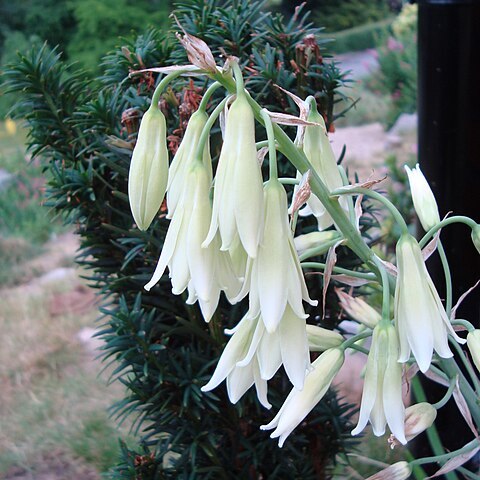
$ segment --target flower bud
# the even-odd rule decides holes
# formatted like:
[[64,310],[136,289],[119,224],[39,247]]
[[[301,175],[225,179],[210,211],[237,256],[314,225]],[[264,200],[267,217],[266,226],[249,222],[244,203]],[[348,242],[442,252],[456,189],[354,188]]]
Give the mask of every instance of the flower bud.
[[381,315],[374,309],[368,305],[365,301],[358,297],[354,297],[337,288],[336,292],[342,307],[353,319],[372,329],[378,324],[381,319]]
[[480,330],[477,329],[468,333],[467,338],[467,345],[471,355],[474,363],[480,372]]
[[[330,230],[328,231],[317,231],[301,235],[294,238],[294,242],[296,250],[299,255],[310,249],[315,248],[316,255],[321,255],[327,252],[330,247],[333,240],[340,239],[341,235],[335,230]],[[324,246],[324,249],[320,247]]]
[[401,461],[394,464],[367,478],[367,480],[406,480],[411,474],[412,470],[409,464],[405,461]]
[[137,225],[140,230],[147,230],[161,206],[166,190],[168,174],[168,154],[166,142],[166,123],[163,115],[156,105],[152,105],[143,116],[138,134],[136,145],[133,152],[130,167],[128,185],[128,193],[132,214]]
[[[430,427],[435,421],[437,414],[437,410],[430,404],[426,402],[422,402],[408,407],[405,411],[405,423],[404,421],[405,435],[408,442]],[[400,444],[393,434],[389,440],[392,449],[393,448]]]
[[406,164],[405,167],[409,181],[414,207],[423,228],[427,231],[440,222],[438,207],[432,191],[426,179],[422,173],[418,164],[411,170]]
[[471,237],[474,244],[474,245],[479,253],[480,253],[480,224],[477,224],[476,226],[472,228]]
[[307,336],[308,340],[309,350],[312,351],[319,352],[323,351],[340,346],[343,343],[344,339],[341,334],[337,332],[316,326],[312,325],[306,325]]

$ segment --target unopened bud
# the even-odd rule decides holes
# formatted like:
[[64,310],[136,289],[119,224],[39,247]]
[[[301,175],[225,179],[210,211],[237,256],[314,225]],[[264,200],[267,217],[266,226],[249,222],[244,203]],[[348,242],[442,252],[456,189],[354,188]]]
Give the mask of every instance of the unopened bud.
[[306,327],[309,349],[311,351],[320,352],[318,351],[323,351],[340,346],[344,340],[341,334],[337,332],[316,326],[312,325],[307,325]]
[[479,253],[480,253],[480,224],[477,224],[476,226],[472,228],[472,230],[471,237],[474,244],[474,245]]
[[406,480],[411,474],[412,470],[409,464],[405,461],[401,461],[394,464],[367,478],[367,480]]
[[365,301],[358,297],[354,297],[337,288],[336,292],[342,307],[353,319],[372,329],[376,326],[381,319],[381,315],[374,309],[368,305]]
[[407,173],[411,192],[415,210],[419,218],[422,227],[427,231],[440,222],[438,207],[433,193],[426,179],[420,169],[418,163],[415,168],[411,169],[407,166],[404,167]]
[[480,371],[480,329],[476,329],[468,333],[467,338],[467,345],[471,355],[473,361],[479,371]]
[[335,230],[331,230],[327,231],[317,231],[297,236],[294,240],[295,247],[299,255],[310,249],[315,248],[315,254],[320,255],[325,254],[331,246],[331,242],[341,238],[341,235]]
[[[426,402],[422,402],[408,407],[405,411],[405,436],[408,442],[430,427],[435,421],[437,414],[437,410],[430,404]],[[388,441],[390,444],[392,449],[396,446],[400,445],[400,443],[392,434]]]
[[164,198],[168,179],[168,152],[166,142],[166,126],[165,117],[156,105],[152,105],[142,117],[136,145],[133,152],[129,170],[128,193],[132,214],[137,225],[140,230],[146,230],[159,210]]

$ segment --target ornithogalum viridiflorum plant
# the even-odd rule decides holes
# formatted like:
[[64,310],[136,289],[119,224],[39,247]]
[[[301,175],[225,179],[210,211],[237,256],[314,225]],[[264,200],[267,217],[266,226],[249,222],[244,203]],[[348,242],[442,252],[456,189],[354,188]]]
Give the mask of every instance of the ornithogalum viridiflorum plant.
[[[479,348],[478,333],[467,320],[456,320],[449,291],[444,305],[427,270],[426,257],[439,249],[449,283],[448,266],[437,232],[451,222],[462,221],[478,232],[475,221],[461,216],[441,221],[433,194],[419,168],[408,171],[414,207],[427,234],[418,242],[409,232],[406,224],[395,206],[373,189],[376,181],[351,185],[343,169],[338,166],[329,142],[327,128],[313,96],[303,99],[290,93],[300,109],[300,116],[270,112],[251,97],[242,70],[242,59],[230,55],[218,66],[206,42],[185,33],[180,39],[192,64],[151,71],[166,73],[153,95],[151,106],[143,116],[131,164],[129,182],[133,217],[144,230],[164,197],[163,184],[167,185],[167,217],[171,220],[158,264],[145,288],[150,290],[168,269],[174,295],[188,290],[187,304],[198,300],[205,322],[212,322],[216,333],[221,326],[214,314],[222,291],[232,306],[248,295],[248,310],[233,328],[225,331],[230,337],[209,381],[201,389],[207,400],[225,379],[229,400],[235,404],[254,385],[259,404],[270,410],[268,384],[282,365],[292,389],[270,422],[260,427],[283,444],[325,395],[344,363],[347,352],[356,350],[368,355],[358,424],[351,434],[360,434],[370,422],[374,435],[383,436],[388,426],[391,446],[403,445],[433,424],[437,412],[453,395],[473,432],[479,426],[478,377],[458,345],[466,342],[478,369]],[[344,335],[311,325],[304,306],[317,307],[318,299],[312,299],[303,275],[306,268],[321,271],[324,277],[324,295],[331,277],[350,286],[357,280],[382,293],[381,312],[359,297],[338,289],[339,303],[360,326],[355,334]],[[190,120],[178,151],[167,171],[167,158],[157,159],[164,154],[165,130],[151,128],[152,117],[162,119],[158,102],[169,81],[179,75],[198,76],[211,84]],[[369,196],[383,203],[390,210],[402,231],[396,247],[396,266],[379,257],[362,236],[358,225],[362,214],[358,198],[354,207],[351,197]],[[477,436],[461,449],[436,457],[399,462],[376,474],[373,478],[408,478],[413,467],[429,462],[443,462],[442,474],[459,467],[480,449]],[[445,397],[434,405],[424,402],[406,407],[401,386],[412,381],[418,369],[446,386]],[[223,122],[223,141],[214,176],[209,153],[209,133],[221,115]],[[335,249],[344,244],[355,253],[359,261],[355,270],[335,266]],[[277,161],[279,153],[294,167],[293,177],[279,177]],[[315,230],[302,235],[298,214],[315,216]],[[449,343],[465,361],[470,379],[456,366]],[[281,125],[291,125],[298,130],[293,141]],[[157,188],[150,188],[152,176],[163,180]],[[328,252],[325,264],[310,260]],[[256,125],[263,129],[264,142],[256,138]],[[288,208],[288,190],[292,190],[291,204]],[[210,102],[214,91],[223,93]],[[466,340],[460,330],[469,330]]]

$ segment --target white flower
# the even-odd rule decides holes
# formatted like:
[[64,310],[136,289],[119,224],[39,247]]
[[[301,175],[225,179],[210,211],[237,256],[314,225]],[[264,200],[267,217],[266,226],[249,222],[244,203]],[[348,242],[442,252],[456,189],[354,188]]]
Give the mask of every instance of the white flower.
[[267,425],[259,427],[263,430],[275,429],[270,438],[279,438],[279,447],[282,447],[286,439],[290,434],[303,420],[308,414],[323,397],[329,388],[333,379],[342,365],[344,360],[344,353],[342,349],[334,348],[324,352],[312,363],[312,369],[306,376],[304,386],[302,390],[292,389],[275,418]]
[[[167,201],[168,213],[167,218],[171,219],[177,205],[182,195],[183,190],[185,186],[185,177],[186,173],[197,153],[199,139],[202,132],[208,119],[206,112],[202,110],[198,110],[191,115],[181,143],[170,165],[166,197]],[[204,148],[203,155],[203,162],[206,168],[211,182],[212,174],[211,161],[209,147],[209,142],[207,141]]]
[[265,225],[262,242],[259,247],[256,258],[250,259],[247,268],[247,275],[242,290],[236,300],[242,299],[249,291],[249,315],[254,316],[260,315],[268,332],[273,333],[278,326],[288,305],[298,318],[307,318],[303,306],[302,299],[314,306],[319,302],[310,299],[294,244],[288,220],[287,196],[283,187],[278,180],[270,179],[264,187]]
[[384,434],[386,423],[398,440],[403,444],[407,442],[404,431],[404,422],[405,410],[402,398],[402,368],[398,361],[398,345],[397,334],[393,325],[384,326],[380,324],[374,329],[371,347],[367,362],[360,412],[357,427],[352,431],[352,435],[356,435],[362,432],[369,420],[374,433],[378,437]]
[[339,347],[343,343],[344,339],[342,335],[337,332],[313,325],[306,325],[309,350],[315,352],[324,351],[332,348]]
[[340,302],[341,307],[355,320],[372,329],[378,324],[381,319],[381,315],[377,311],[367,304],[364,300],[359,297],[354,297],[337,288],[336,292]]
[[401,461],[394,464],[367,478],[366,480],[405,480],[409,478],[411,474],[412,469],[408,463],[404,461]]
[[[329,190],[332,191],[343,186],[343,183],[332,148],[328,136],[324,120],[322,116],[317,110],[316,101],[313,97],[309,97],[306,101],[310,104],[310,110],[307,119],[308,121],[317,123],[320,125],[310,126],[306,126],[303,147],[304,153],[314,169]],[[302,216],[313,214],[317,220],[319,230],[324,230],[333,224],[333,220],[317,196],[312,194],[307,202],[307,206],[298,213]],[[348,203],[347,198],[342,196],[339,200],[340,204],[344,210],[348,212]]]
[[211,217],[211,206],[209,198],[210,180],[209,175],[204,165],[199,162],[190,167],[185,175],[185,187],[181,198],[173,214],[171,223],[168,230],[157,266],[151,280],[145,286],[145,290],[150,290],[160,279],[168,264],[173,294],[181,294],[188,286],[189,296],[187,302],[191,304],[198,300],[201,309],[205,320],[209,321],[218,304],[220,290],[224,290],[229,298],[236,296],[241,286],[233,272],[228,253],[218,251],[219,239],[215,239],[208,248],[202,248],[202,243],[208,229]]
[[409,181],[414,207],[424,230],[428,231],[431,228],[440,222],[438,207],[432,191],[418,164],[411,170],[406,164],[405,167]]
[[139,130],[136,144],[131,158],[128,183],[128,193],[131,210],[136,224],[140,230],[146,230],[159,210],[164,198],[168,179],[168,152],[166,144],[166,123],[163,115],[156,105],[152,105],[143,116]]
[[440,357],[448,358],[453,356],[448,344],[448,332],[460,343],[466,343],[453,330],[442,303],[426,268],[418,242],[410,234],[403,234],[398,242],[396,249],[398,274],[395,295],[395,321],[400,343],[400,349],[399,362],[408,362],[411,350],[421,371],[425,372],[429,369],[434,349]]
[[251,386],[255,384],[259,400],[264,407],[271,408],[266,396],[267,390],[267,381],[271,379],[282,364],[290,380],[296,388],[302,389],[306,372],[310,365],[307,340],[305,320],[299,318],[287,307],[279,327],[274,333],[267,333],[261,318],[245,315],[236,328],[228,333],[234,333],[226,346],[210,381],[203,387],[201,391],[209,391],[215,388],[226,378],[228,395],[232,403],[236,403]]
[[204,243],[205,246],[211,244],[218,229],[222,243],[221,250],[231,250],[238,235],[241,244],[251,258],[256,256],[263,223],[263,183],[261,171],[257,159],[257,153],[255,141],[254,116],[245,94],[240,94],[229,109],[225,131],[225,137],[220,156],[216,173],[213,202],[213,212],[210,227]]

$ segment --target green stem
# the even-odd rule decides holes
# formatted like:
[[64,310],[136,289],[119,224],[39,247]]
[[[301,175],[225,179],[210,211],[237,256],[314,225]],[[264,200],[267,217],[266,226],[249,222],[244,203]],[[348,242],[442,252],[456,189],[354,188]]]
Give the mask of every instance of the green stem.
[[235,78],[236,88],[236,92],[237,96],[240,96],[245,94],[244,82],[242,73],[240,68],[237,62],[236,61],[232,63],[232,66]]
[[[326,254],[330,248],[339,242],[340,238],[337,238],[330,241],[324,243],[315,247],[313,247],[305,251],[298,257],[301,262],[309,258],[318,255]],[[324,265],[323,263],[318,265]],[[375,278],[373,274],[371,275]]]
[[443,398],[439,401],[432,405],[436,410],[438,410],[444,406],[450,399],[452,395],[456,385],[456,378],[450,380],[450,384],[446,393]]
[[[366,273],[349,270],[344,268],[335,266],[332,271],[335,273],[344,274],[352,277],[364,279],[372,281],[378,279],[374,273]],[[318,262],[305,262],[301,263],[301,268],[317,268],[325,270],[327,264]]]
[[266,140],[262,141],[256,142],[256,146],[257,150],[262,149],[260,148],[267,147],[268,145],[268,140]]
[[228,101],[229,97],[226,97],[221,101],[213,111],[209,117],[200,135],[198,142],[196,153],[196,158],[202,161],[202,158],[206,142],[209,140],[210,131],[217,119],[220,114],[224,108],[227,101]]
[[371,336],[373,332],[371,331],[366,331],[359,334],[353,336],[347,340],[342,343],[339,348],[342,348],[344,351],[348,348],[352,348],[353,344],[360,340]]
[[150,107],[148,108],[158,108],[158,104],[161,96],[163,94],[164,90],[168,85],[171,81],[185,73],[190,70],[186,69],[184,70],[180,70],[172,72],[166,75],[160,82],[157,86],[153,94]]
[[273,125],[270,117],[265,109],[261,109],[261,115],[264,122],[267,134],[268,143],[269,161],[269,176],[270,180],[278,180],[278,171],[277,162],[276,147],[275,136],[273,130]]
[[[473,439],[468,443],[461,448],[457,450],[447,453],[435,456],[427,457],[422,458],[413,460],[410,464],[419,465],[430,463],[443,463],[459,455],[469,452],[480,445],[479,439]],[[448,478],[448,472],[446,475]]]
[[348,347],[354,350],[356,350],[362,353],[363,353],[368,356],[369,352],[369,350],[365,348],[358,345],[353,344]]
[[464,216],[454,216],[443,220],[429,230],[424,236],[419,243],[421,248],[425,246],[431,237],[433,237],[438,230],[451,224],[458,223],[463,223],[473,229],[478,224],[474,220],[468,217]]
[[[420,465],[426,463],[434,462],[444,454],[443,446],[437,431],[435,424],[426,430],[427,436],[432,450],[436,456],[434,457],[428,457],[425,459],[416,459],[411,462],[411,465]],[[426,402],[427,400],[421,384],[418,378],[414,377],[412,380],[411,385],[416,399],[420,402]],[[447,480],[458,480],[457,476],[454,472],[445,473]]]
[[449,336],[450,343],[453,346],[461,360],[467,372],[470,377],[475,388],[476,392],[480,394],[480,382],[476,373],[472,367],[465,354],[462,348],[455,339]]
[[409,232],[408,227],[404,219],[396,207],[387,198],[375,191],[366,188],[358,187],[342,187],[331,192],[332,196],[340,195],[344,195],[361,194],[372,197],[382,203],[390,212],[402,230],[402,234],[408,234]]
[[279,182],[285,185],[297,185],[299,184],[299,180],[298,179],[283,177],[278,178]]
[[382,323],[389,325],[390,323],[390,289],[388,275],[385,268],[382,263],[378,257],[374,257],[374,261],[377,266],[381,276],[382,290]]
[[[355,213],[353,198],[349,196],[347,199],[348,205],[348,209],[351,223],[355,225],[356,224]],[[338,167],[342,180],[344,186],[348,186],[349,182],[346,173],[344,169],[340,164]]]
[[471,323],[466,320],[462,319],[455,319],[451,321],[452,325],[460,325],[465,327],[468,331],[468,332],[472,332],[476,329],[475,328]]
[[438,241],[438,249],[442,265],[444,270],[446,289],[446,312],[448,317],[450,317],[452,306],[452,284],[450,268],[446,254],[440,239]]
[[222,86],[219,82],[214,82],[206,91],[200,103],[198,110],[202,111],[206,111],[207,106],[208,102],[213,94],[218,88]]

